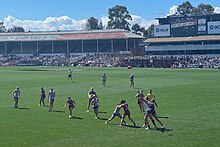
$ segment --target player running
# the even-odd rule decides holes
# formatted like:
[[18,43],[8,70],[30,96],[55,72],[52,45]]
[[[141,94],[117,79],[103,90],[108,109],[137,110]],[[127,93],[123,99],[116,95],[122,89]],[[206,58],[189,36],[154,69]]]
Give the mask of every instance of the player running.
[[95,97],[97,97],[98,99],[98,97],[93,87],[91,87],[88,93],[88,101],[87,112],[89,112],[91,102],[93,98],[90,96],[95,95]]
[[[117,104],[114,111],[112,115],[105,123],[105,124],[109,124],[107,123],[115,118],[115,116],[118,116],[121,120],[122,118],[122,117],[120,113],[120,110],[121,106],[120,108],[121,103],[117,103]],[[125,123],[127,122],[123,121],[124,124],[127,124]]]
[[18,101],[20,97],[20,89],[18,85],[15,90],[12,92],[12,96],[14,99],[14,108],[18,108]]
[[139,106],[141,113],[144,113],[145,112],[143,104],[143,99],[144,97],[143,90],[139,90],[136,95],[135,98],[137,99],[137,103]]
[[133,73],[132,73],[130,77],[129,76],[130,82],[130,87],[134,87],[134,81],[135,77]]
[[121,104],[119,107],[121,108],[121,106],[124,110],[124,114],[122,116],[121,121],[119,125],[119,127],[121,127],[123,122],[124,122],[125,117],[128,116],[129,120],[132,121],[134,126],[136,125],[132,118],[130,116],[130,112],[128,108],[128,105],[124,99],[123,101],[122,99]]
[[52,111],[55,98],[55,92],[53,88],[51,88],[48,95],[49,103],[49,112],[51,112]]
[[46,97],[45,91],[43,87],[41,87],[40,96],[40,100],[39,105],[40,107],[42,102],[43,104],[43,106],[45,106],[45,102],[44,101]]
[[65,108],[68,104],[69,112],[69,117],[70,119],[73,115],[72,114],[73,109],[77,106],[76,105],[75,101],[72,100],[70,96],[69,96],[64,106]]
[[93,104],[93,108],[95,115],[95,119],[98,119],[98,114],[99,102],[98,97],[97,99],[96,95],[91,95],[92,101],[91,99],[92,106]]

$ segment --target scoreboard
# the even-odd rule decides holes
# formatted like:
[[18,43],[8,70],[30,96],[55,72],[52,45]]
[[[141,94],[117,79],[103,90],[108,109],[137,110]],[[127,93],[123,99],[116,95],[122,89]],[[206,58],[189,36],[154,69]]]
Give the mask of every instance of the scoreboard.
[[220,34],[220,14],[215,14],[211,15],[207,15],[189,16],[169,16],[166,18],[159,18],[159,24],[161,25],[155,25],[154,28],[154,36],[157,37],[163,37],[165,36],[170,37],[168,36],[175,37],[181,37],[194,36],[203,35],[216,34],[216,35]]
[[183,36],[191,36],[197,34],[197,18],[193,17],[181,17],[179,18],[172,18],[170,19],[171,23],[171,35],[174,36],[178,36],[176,37]]

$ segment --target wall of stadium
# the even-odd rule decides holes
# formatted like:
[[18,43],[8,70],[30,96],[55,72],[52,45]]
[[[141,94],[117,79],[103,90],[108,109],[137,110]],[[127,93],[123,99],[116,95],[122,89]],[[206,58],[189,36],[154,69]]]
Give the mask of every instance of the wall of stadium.
[[123,51],[130,51],[135,48],[139,47],[139,40],[137,39],[100,39],[98,40],[75,40],[57,41],[59,40],[53,41],[16,41],[4,42],[0,42],[0,54],[4,55],[13,54],[31,54],[35,55],[42,54],[69,54],[90,53],[111,53]]

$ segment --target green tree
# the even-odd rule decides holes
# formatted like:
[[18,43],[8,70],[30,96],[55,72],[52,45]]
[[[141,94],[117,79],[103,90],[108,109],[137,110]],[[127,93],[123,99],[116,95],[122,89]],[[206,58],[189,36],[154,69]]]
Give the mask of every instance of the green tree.
[[195,10],[195,9],[191,4],[189,1],[185,1],[187,2],[183,2],[183,4],[179,5],[177,9],[177,14],[180,15],[185,15],[189,16],[192,15]]
[[99,23],[98,25],[99,20],[93,17],[91,17],[87,20],[86,29],[89,30],[95,30],[99,29]]
[[145,29],[144,27],[141,27],[141,32],[143,33],[143,37],[149,38],[153,38],[154,36],[153,31],[154,33],[154,26],[152,25],[147,28],[149,29]]
[[6,32],[7,31],[5,27],[3,22],[0,22],[0,32]]
[[109,14],[108,18],[110,19],[108,22],[108,28],[115,29],[123,29],[131,31],[130,30],[130,25],[128,21],[128,20],[132,20],[132,18],[129,13],[126,7],[125,6],[121,6],[117,5],[109,9],[108,14]]
[[139,24],[135,23],[137,24],[134,24],[131,28],[131,30],[134,30],[132,32],[136,34],[141,35],[140,31],[141,33],[141,28]]
[[8,32],[25,32],[24,28],[23,27],[13,26],[13,28],[8,29]]
[[200,3],[202,4],[199,4],[197,8],[198,9],[197,12],[198,10],[197,14],[200,15],[204,15],[213,14],[214,13],[214,9],[210,4],[206,4]]

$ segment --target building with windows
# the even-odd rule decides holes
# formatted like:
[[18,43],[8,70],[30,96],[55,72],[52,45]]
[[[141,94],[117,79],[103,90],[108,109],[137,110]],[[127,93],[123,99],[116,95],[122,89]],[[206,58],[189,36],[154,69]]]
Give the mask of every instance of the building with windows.
[[135,48],[139,48],[140,42],[142,41],[143,37],[124,30],[114,29],[115,30],[109,29],[111,30],[103,30],[81,31],[68,31],[46,32],[33,32],[11,33],[0,33],[0,55],[30,55],[53,54],[77,54],[98,53],[110,53],[129,52],[135,49]]
[[149,38],[144,41],[145,50],[145,54],[150,55],[207,55],[205,54],[213,55],[220,54],[220,14],[212,14],[210,15],[184,16],[169,16],[165,18],[157,18],[159,22],[159,25],[154,25],[154,38]]

